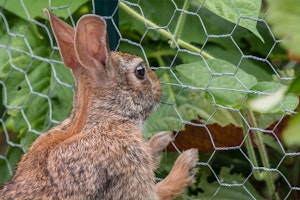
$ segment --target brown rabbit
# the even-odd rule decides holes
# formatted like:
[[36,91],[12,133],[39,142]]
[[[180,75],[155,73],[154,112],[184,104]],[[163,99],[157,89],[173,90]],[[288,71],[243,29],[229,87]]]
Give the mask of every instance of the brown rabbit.
[[198,157],[197,150],[193,149],[183,152],[178,158],[168,176],[156,185],[154,171],[159,164],[159,155],[172,139],[170,133],[162,132],[155,134],[146,144],[142,136],[142,127],[153,108],[157,106],[161,98],[161,89],[159,81],[151,69],[144,64],[141,58],[128,54],[116,52],[108,52],[105,20],[95,15],[85,15],[78,22],[75,30],[70,26],[53,15],[49,11],[43,10],[50,19],[51,25],[59,47],[64,64],[71,69],[76,83],[77,88],[73,103],[73,110],[71,116],[58,126],[40,136],[22,158],[13,177],[0,191],[0,199],[138,199],[171,199],[181,194],[185,187],[192,183]]

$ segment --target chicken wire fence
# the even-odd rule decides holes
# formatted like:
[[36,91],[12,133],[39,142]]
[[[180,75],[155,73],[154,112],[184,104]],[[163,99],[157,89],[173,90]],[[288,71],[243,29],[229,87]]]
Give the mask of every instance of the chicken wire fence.
[[[168,147],[157,176],[164,177],[163,173],[168,171],[174,159],[182,150],[194,147],[199,149],[199,172],[193,185],[182,195],[182,199],[197,199],[201,198],[216,199],[297,199],[300,191],[298,176],[299,154],[298,149],[288,150],[281,141],[281,133],[290,115],[294,113],[298,103],[298,98],[292,95],[288,96],[272,109],[266,110],[267,104],[260,108],[255,104],[251,107],[254,97],[264,97],[277,92],[289,84],[293,76],[293,65],[277,56],[284,52],[280,45],[281,41],[275,37],[267,20],[265,2],[236,0],[220,1],[169,0],[163,1],[119,1],[117,7],[112,7],[105,17],[109,24],[110,39],[116,42],[110,44],[111,48],[139,55],[153,68],[161,80],[163,91],[163,100],[161,106],[151,115],[145,128],[145,137],[149,137],[157,131],[166,130],[174,132],[174,141]],[[74,84],[70,71],[62,64],[56,43],[42,9],[47,8],[70,24],[74,26],[79,17],[86,13],[95,13],[98,9],[106,11],[105,3],[114,1],[90,1],[86,0],[74,1],[59,1],[5,0],[0,3],[0,86],[1,92],[0,117],[0,180],[3,184],[12,175],[21,155],[27,150],[36,137],[57,124],[67,117],[71,109]]]

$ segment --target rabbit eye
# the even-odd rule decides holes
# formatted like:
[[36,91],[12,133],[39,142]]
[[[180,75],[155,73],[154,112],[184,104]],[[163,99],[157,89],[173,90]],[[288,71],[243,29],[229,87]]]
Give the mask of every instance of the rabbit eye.
[[145,77],[145,68],[143,64],[139,64],[136,68],[135,70],[135,74],[138,79],[144,79]]

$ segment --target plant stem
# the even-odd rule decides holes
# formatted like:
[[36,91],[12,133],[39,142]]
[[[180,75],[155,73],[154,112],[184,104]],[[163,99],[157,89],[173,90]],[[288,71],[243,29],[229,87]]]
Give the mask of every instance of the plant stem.
[[166,65],[162,57],[161,56],[157,56],[155,57],[158,62],[158,65],[161,66],[165,66]]
[[[258,130],[254,130],[253,132],[254,134],[254,138],[257,145],[258,149],[262,162],[264,168],[270,169],[270,167],[268,155],[264,145],[263,139],[261,136],[262,132],[261,134]],[[270,195],[272,195],[271,197],[277,200],[281,199],[280,198],[275,190],[275,186],[272,178],[272,174],[268,171],[265,171],[265,172],[257,174],[254,173],[255,178],[258,178],[258,180],[262,180],[261,179],[265,180]],[[250,136],[246,139],[246,146],[248,153],[250,152],[249,156],[254,165],[258,166],[254,151]],[[253,127],[258,127],[255,117],[252,111],[248,109],[246,109],[246,114],[249,118],[248,119]]]
[[[176,26],[174,33],[174,40],[172,40],[171,45],[170,43],[171,48],[175,48],[176,47],[176,43],[180,37],[181,35],[185,20],[186,16],[186,13],[182,12],[181,12],[177,23]],[[189,0],[185,0],[182,10],[187,10],[189,6]]]
[[[165,30],[160,28],[160,27],[151,21],[147,19],[146,19],[128,6],[124,3],[123,2],[119,2],[119,7],[121,8],[130,15],[136,19],[141,22],[144,22],[148,27],[155,28],[156,31],[165,37],[171,40],[175,37],[174,36]],[[180,39],[178,39],[177,42],[178,45],[186,49],[194,52],[199,54],[208,59],[214,59],[214,57],[198,48]]]
[[[259,166],[258,165],[257,158],[255,154],[254,148],[252,144],[250,133],[249,133],[247,138],[247,126],[244,121],[243,124],[243,131],[245,138],[246,136],[245,141],[247,152],[248,155],[250,160],[254,166],[255,167]],[[257,180],[262,180],[263,178],[259,172],[260,171],[254,170],[253,175],[254,173],[254,178]],[[244,113],[244,117],[246,114],[247,113]]]

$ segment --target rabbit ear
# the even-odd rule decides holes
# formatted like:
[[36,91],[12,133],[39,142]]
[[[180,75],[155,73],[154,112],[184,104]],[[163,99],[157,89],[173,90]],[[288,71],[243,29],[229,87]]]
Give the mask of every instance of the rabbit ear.
[[45,9],[43,10],[46,16],[50,19],[50,23],[55,37],[60,51],[61,57],[65,65],[70,68],[71,68],[73,72],[77,67],[81,66],[81,65],[77,58],[74,48],[74,38],[75,32],[73,28],[68,24],[63,21],[54,15],[46,9]]
[[77,57],[80,62],[85,68],[90,69],[96,68],[98,71],[105,68],[108,58],[109,50],[107,44],[106,24],[103,19],[96,15],[85,15],[78,21],[76,29],[75,38],[75,49]]

